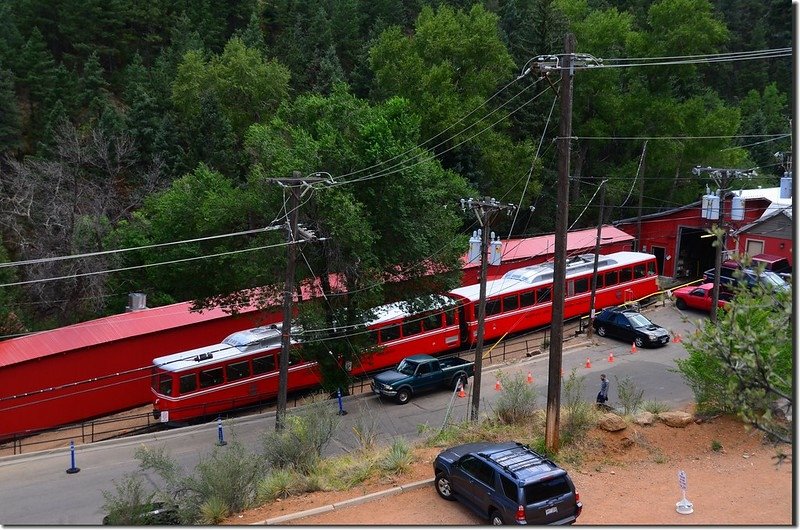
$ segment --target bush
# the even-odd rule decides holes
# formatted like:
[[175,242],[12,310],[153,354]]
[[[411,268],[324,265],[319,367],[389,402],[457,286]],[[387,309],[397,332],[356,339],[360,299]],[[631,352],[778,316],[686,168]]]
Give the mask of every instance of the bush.
[[319,462],[323,448],[332,438],[339,424],[338,410],[329,401],[320,399],[319,395],[308,404],[300,408],[296,412],[286,416],[285,428],[281,431],[272,431],[266,432],[263,438],[263,447],[266,460],[269,465],[274,468],[292,468],[303,474],[308,474],[312,472]]
[[266,477],[259,481],[257,488],[257,496],[260,501],[272,501],[279,498],[286,498],[292,495],[300,493],[306,490],[304,477],[295,471],[288,469],[273,469]]
[[379,467],[384,471],[399,474],[408,470],[413,460],[413,456],[411,448],[406,440],[401,438],[396,438],[393,442],[387,455],[382,458],[379,463]]
[[577,370],[573,369],[568,378],[564,381],[563,392],[564,413],[561,420],[561,433],[565,443],[581,440],[593,423],[594,410],[591,404],[582,399],[583,385],[585,380],[584,376],[577,376]]
[[615,376],[619,400],[622,405],[624,415],[631,415],[642,405],[644,390],[639,390],[629,376],[625,376],[621,381]]
[[129,526],[142,524],[143,508],[154,501],[156,493],[146,491],[141,477],[133,474],[128,474],[120,481],[111,481],[115,488],[115,492],[101,491],[105,501],[102,508],[107,515],[104,520],[104,524]]
[[166,492],[161,496],[174,499],[179,508],[179,517],[184,524],[196,524],[209,514],[220,514],[222,505],[226,506],[228,512],[239,512],[251,506],[256,498],[258,481],[264,473],[265,466],[262,458],[246,451],[240,443],[233,438],[225,447],[215,447],[209,456],[201,458],[192,475],[187,475],[165,451],[163,447],[154,450],[144,447],[137,450],[136,455],[143,470],[153,470],[164,480]]
[[656,414],[669,411],[670,407],[666,403],[656,400],[645,400],[640,407],[644,410],[651,413]]
[[211,497],[203,502],[200,507],[200,519],[199,521],[201,524],[214,525],[218,524],[224,520],[230,513],[230,509],[226,501],[218,497]]
[[535,410],[537,395],[534,385],[528,383],[526,377],[521,373],[516,373],[512,376],[507,376],[501,372],[497,375],[501,382],[503,389],[494,406],[496,416],[502,422],[506,424],[511,424],[518,423],[533,417]]

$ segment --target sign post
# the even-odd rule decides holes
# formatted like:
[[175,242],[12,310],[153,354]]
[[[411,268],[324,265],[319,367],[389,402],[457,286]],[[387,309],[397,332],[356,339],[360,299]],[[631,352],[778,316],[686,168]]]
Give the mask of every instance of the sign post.
[[693,513],[693,504],[686,498],[687,480],[686,473],[682,470],[678,472],[679,485],[682,491],[682,499],[676,503],[676,511],[681,514],[685,514],[685,515]]

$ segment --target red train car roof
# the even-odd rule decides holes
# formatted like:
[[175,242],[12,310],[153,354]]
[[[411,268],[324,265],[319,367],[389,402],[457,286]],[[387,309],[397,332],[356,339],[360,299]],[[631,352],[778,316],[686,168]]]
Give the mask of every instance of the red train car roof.
[[[150,334],[230,316],[221,309],[217,308],[196,312],[191,311],[192,302],[184,302],[164,306],[140,310],[101,318],[51,330],[43,331],[20,337],[10,339],[0,342],[0,367],[6,366],[55,354],[119,340],[136,336]],[[252,309],[239,312],[248,312]]]
[[[555,234],[548,234],[540,236],[526,238],[506,240],[502,241],[502,260],[506,262],[525,259],[535,256],[546,256],[554,253],[555,241]],[[574,252],[578,250],[594,248],[596,242],[597,234],[596,228],[567,232],[567,252]],[[632,236],[617,228],[604,224],[601,230],[601,237],[603,245],[634,240]],[[476,260],[472,263],[468,263],[467,254],[463,257],[464,269],[480,267],[480,261]]]

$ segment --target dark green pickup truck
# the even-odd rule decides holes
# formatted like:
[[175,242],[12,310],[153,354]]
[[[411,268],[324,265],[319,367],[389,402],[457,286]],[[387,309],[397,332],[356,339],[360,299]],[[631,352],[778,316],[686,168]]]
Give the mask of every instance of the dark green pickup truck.
[[447,388],[454,390],[460,381],[465,387],[469,376],[474,375],[474,363],[457,357],[438,359],[429,355],[412,355],[403,359],[395,369],[385,371],[374,376],[372,383],[373,392],[382,396],[392,397],[400,404],[406,404],[413,395],[437,388]]

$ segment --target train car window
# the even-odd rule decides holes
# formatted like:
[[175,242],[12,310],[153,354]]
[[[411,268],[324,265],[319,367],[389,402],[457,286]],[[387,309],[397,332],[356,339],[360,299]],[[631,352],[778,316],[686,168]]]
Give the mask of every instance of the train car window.
[[275,359],[273,355],[267,356],[253,359],[252,363],[253,371],[254,375],[258,374],[267,373],[275,370]]
[[200,388],[205,388],[223,383],[223,370],[220,366],[220,368],[216,368],[202,371],[199,374]]
[[428,331],[438,329],[442,327],[442,321],[441,314],[437,313],[435,314],[426,316],[422,321],[423,327],[425,331]]
[[501,305],[499,300],[486,300],[486,316],[494,315],[501,312]]
[[630,268],[624,268],[619,271],[620,275],[620,283],[631,281],[632,277],[632,273]]
[[412,321],[404,322],[402,328],[404,337],[413,336],[411,335],[419,334],[422,330],[422,324],[420,320],[416,320]]
[[196,374],[192,373],[193,374],[189,374],[181,376],[179,382],[179,390],[181,394],[191,392],[197,389]]
[[531,291],[520,294],[520,307],[528,307],[534,305],[535,301],[535,296],[534,291]]
[[508,296],[503,299],[503,311],[509,311],[517,309],[519,306],[519,301],[518,296],[514,295],[512,296]]
[[226,367],[226,376],[228,381],[233,381],[244,378],[250,376],[249,362],[244,361],[243,362],[233,363]]
[[379,338],[378,331],[370,331],[368,334],[369,345],[377,345],[379,340]]
[[633,272],[634,278],[640,278],[645,277],[646,273],[646,271],[645,264],[636,264],[638,265],[634,265]]
[[451,326],[449,325],[454,325],[455,321],[455,310],[454,308],[450,308],[445,311],[446,325]]
[[153,376],[153,388],[159,393],[165,395],[172,395],[172,378],[170,374],[161,373]]
[[537,303],[543,303],[551,301],[551,292],[552,292],[550,287],[545,287],[537,289]]
[[609,271],[604,276],[604,282],[606,287],[607,287],[619,284],[618,275],[618,271]]
[[574,281],[574,294],[584,293],[589,291],[589,284],[590,278],[586,277],[587,278],[579,278]]
[[400,338],[400,326],[396,325],[392,325],[394,326],[389,326],[380,330],[380,335],[382,344],[383,343]]
[[648,270],[648,275],[651,276],[657,275],[656,264],[657,263],[650,261],[652,262],[648,262],[647,266]]
[[598,289],[602,288],[603,286],[603,277],[600,273],[595,276],[596,286],[594,286]]

